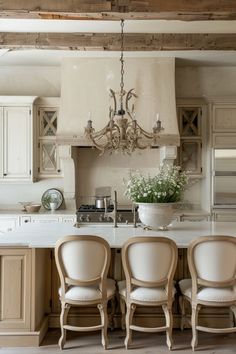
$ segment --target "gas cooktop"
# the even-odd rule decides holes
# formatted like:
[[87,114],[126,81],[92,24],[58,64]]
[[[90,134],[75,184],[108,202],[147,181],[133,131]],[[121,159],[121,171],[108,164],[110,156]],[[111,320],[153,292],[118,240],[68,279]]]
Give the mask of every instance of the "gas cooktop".
[[[105,209],[103,208],[98,208],[97,209],[95,205],[81,205],[77,211],[77,222],[80,223],[100,223],[102,222],[105,223],[114,221],[108,216],[107,217],[103,214],[105,213]],[[132,223],[134,218],[133,212],[131,209],[127,208],[122,208],[121,210],[118,206],[117,213],[117,222],[120,223]],[[113,211],[114,207],[113,205],[112,205],[107,208],[108,213]]]

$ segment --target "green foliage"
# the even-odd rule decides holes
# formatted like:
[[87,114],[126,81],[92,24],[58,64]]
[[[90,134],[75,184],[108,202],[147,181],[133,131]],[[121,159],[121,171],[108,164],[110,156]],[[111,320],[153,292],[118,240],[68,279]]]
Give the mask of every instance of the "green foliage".
[[188,178],[185,173],[180,171],[180,166],[170,166],[162,165],[157,175],[153,177],[149,176],[145,177],[139,173],[131,174],[127,186],[125,194],[130,199],[134,202],[139,203],[172,203],[180,201],[186,188],[188,182]]

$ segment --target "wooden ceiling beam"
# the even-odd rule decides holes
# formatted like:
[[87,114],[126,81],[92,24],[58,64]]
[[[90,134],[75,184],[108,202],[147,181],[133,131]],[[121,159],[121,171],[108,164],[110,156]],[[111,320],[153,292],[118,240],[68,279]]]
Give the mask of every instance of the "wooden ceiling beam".
[[[0,33],[0,49],[43,49],[66,50],[93,50],[116,51],[120,51],[120,34],[106,33],[103,34],[99,33],[73,34],[69,33],[5,33]],[[154,34],[139,34],[129,33],[125,34],[124,47],[124,51],[167,51],[190,50],[236,50],[236,34]]]
[[137,19],[157,19],[193,21],[206,20],[236,20],[236,0],[202,0],[198,1],[194,0],[113,0],[69,0],[65,1],[51,0],[0,0],[0,18],[32,18],[51,19],[104,20]]

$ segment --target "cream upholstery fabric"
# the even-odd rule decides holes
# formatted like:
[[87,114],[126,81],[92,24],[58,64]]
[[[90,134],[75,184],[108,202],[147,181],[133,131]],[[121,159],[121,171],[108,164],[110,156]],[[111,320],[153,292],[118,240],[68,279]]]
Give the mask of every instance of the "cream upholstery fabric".
[[[130,246],[128,252],[128,259],[133,278],[143,281],[147,281],[154,282],[167,277],[170,267],[172,259],[172,253],[169,245],[165,243],[147,242],[140,243],[135,243]],[[149,261],[145,263],[145,259]]]
[[61,255],[64,265],[67,276],[73,279],[88,280],[96,278],[100,276],[104,265],[105,250],[103,245],[95,241],[87,240],[89,241],[84,240],[79,242],[75,241],[65,242],[61,247]]
[[224,281],[228,279],[232,279],[235,275],[236,263],[236,256],[235,258],[236,250],[236,245],[230,242],[226,241],[211,241],[207,242],[207,241],[197,245],[194,250],[193,259],[194,257],[194,262],[198,275],[202,279],[212,281]]
[[[198,301],[199,300],[206,301],[219,302],[236,301],[236,289],[230,288],[217,288],[203,287],[199,289],[197,296]],[[191,279],[184,279],[179,282],[179,286],[182,293],[184,295],[190,298],[191,299],[192,286],[192,282]]]
[[[97,286],[81,287],[83,286],[71,286],[67,291],[65,295],[66,300],[88,301],[92,301],[101,299],[101,292]],[[115,294],[116,287],[115,286],[115,281],[112,279],[107,279],[107,296],[108,298]],[[61,297],[61,288],[59,288],[59,294]]]
[[[164,288],[153,288],[137,287],[132,291],[130,295],[131,299],[139,301],[166,301],[167,299],[167,294]],[[126,280],[118,282],[119,294],[125,297],[126,297]],[[176,290],[174,286],[173,287],[172,292],[172,296],[174,297]]]

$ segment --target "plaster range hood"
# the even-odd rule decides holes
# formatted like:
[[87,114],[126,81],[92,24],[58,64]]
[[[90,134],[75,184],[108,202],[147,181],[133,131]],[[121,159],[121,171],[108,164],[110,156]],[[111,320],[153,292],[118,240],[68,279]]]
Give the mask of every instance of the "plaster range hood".
[[[58,123],[57,136],[57,141],[59,145],[79,146],[92,146],[83,133],[90,113],[96,131],[102,129],[108,121],[109,117],[109,107],[112,103],[108,93],[110,88],[116,91],[120,91],[120,63],[118,58],[65,58],[62,63],[61,94],[61,111]],[[151,131],[158,112],[164,129],[160,132],[157,146],[179,146],[180,141],[178,127],[176,111],[175,86],[175,58],[155,58],[125,58],[125,71],[124,82],[126,91],[133,88],[138,96],[135,105],[136,118],[139,124],[147,131]]]

